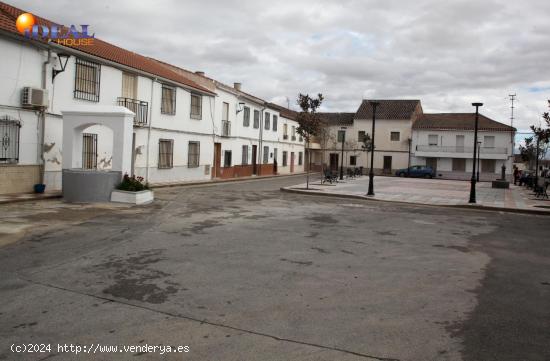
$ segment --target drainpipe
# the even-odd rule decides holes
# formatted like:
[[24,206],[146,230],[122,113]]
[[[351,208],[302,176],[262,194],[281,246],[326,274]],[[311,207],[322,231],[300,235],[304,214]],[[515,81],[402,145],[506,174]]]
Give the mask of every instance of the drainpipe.
[[148,129],[147,142],[146,167],[145,182],[148,183],[149,179],[149,169],[150,147],[150,139],[151,135],[152,119],[153,105],[153,101],[154,83],[158,81],[157,77],[150,80],[152,80],[151,87],[150,103],[149,116],[149,122]]
[[[45,160],[44,151],[45,131],[46,111],[47,107],[41,108],[38,114],[38,120],[40,124],[40,133],[38,146],[40,159],[41,163],[40,168],[39,184],[44,184],[45,172]],[[51,51],[49,48],[47,51],[47,60],[43,63],[42,70],[42,79],[41,86],[42,84],[42,89],[46,89],[47,83],[47,73],[48,67],[51,63]]]

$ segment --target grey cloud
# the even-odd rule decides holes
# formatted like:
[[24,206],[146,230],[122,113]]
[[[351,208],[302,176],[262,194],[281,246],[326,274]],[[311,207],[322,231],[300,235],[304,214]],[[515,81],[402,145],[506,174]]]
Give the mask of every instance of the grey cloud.
[[168,0],[151,2],[100,0],[93,2],[58,0],[44,2],[17,0],[14,5],[64,24],[88,23],[98,37],[128,49],[192,70],[203,70],[209,75],[227,83],[241,81],[245,90],[285,106],[288,97],[293,108],[298,92],[316,93],[321,92],[327,97],[322,110],[333,111],[355,111],[363,97],[420,98],[426,111],[472,111],[471,102],[477,100],[484,101],[483,113],[506,123],[510,113],[507,95],[511,92],[518,93],[517,124],[522,130],[539,120],[539,113],[545,110],[550,81],[546,63],[550,56],[548,45],[550,2],[543,0],[526,0],[518,3],[502,0],[461,0],[449,1],[427,0],[345,0],[337,2],[328,0],[282,0],[275,2],[244,0],[238,2],[209,0],[185,1]]

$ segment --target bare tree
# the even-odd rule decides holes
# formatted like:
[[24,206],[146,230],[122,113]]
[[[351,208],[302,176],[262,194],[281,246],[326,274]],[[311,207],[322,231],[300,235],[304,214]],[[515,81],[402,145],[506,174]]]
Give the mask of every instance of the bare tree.
[[311,138],[316,136],[319,132],[322,126],[322,122],[316,110],[320,107],[324,98],[322,94],[318,94],[317,98],[310,97],[308,94],[302,94],[300,93],[297,100],[297,104],[299,105],[301,110],[298,114],[297,119],[299,126],[297,130],[298,134],[302,136],[306,141],[306,146],[308,150],[308,163],[306,179],[306,189],[309,189],[309,176],[311,164],[311,155],[310,144]]

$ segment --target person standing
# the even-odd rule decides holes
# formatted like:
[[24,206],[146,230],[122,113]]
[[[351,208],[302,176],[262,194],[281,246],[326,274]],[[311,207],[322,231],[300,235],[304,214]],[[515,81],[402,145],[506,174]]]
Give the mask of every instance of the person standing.
[[513,175],[514,179],[514,185],[517,185],[517,180],[518,182],[520,172],[519,171],[518,167],[514,165]]

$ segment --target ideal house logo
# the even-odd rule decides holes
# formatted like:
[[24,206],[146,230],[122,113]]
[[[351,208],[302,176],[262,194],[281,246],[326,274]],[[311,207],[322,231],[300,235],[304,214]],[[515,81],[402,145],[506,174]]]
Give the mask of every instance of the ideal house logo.
[[39,40],[49,39],[56,42],[61,45],[70,46],[88,46],[93,44],[95,34],[88,35],[88,25],[80,25],[80,30],[74,25],[67,27],[55,24],[49,26],[37,24],[35,17],[30,13],[23,13],[16,19],[16,27],[18,31],[27,37],[32,39]]

